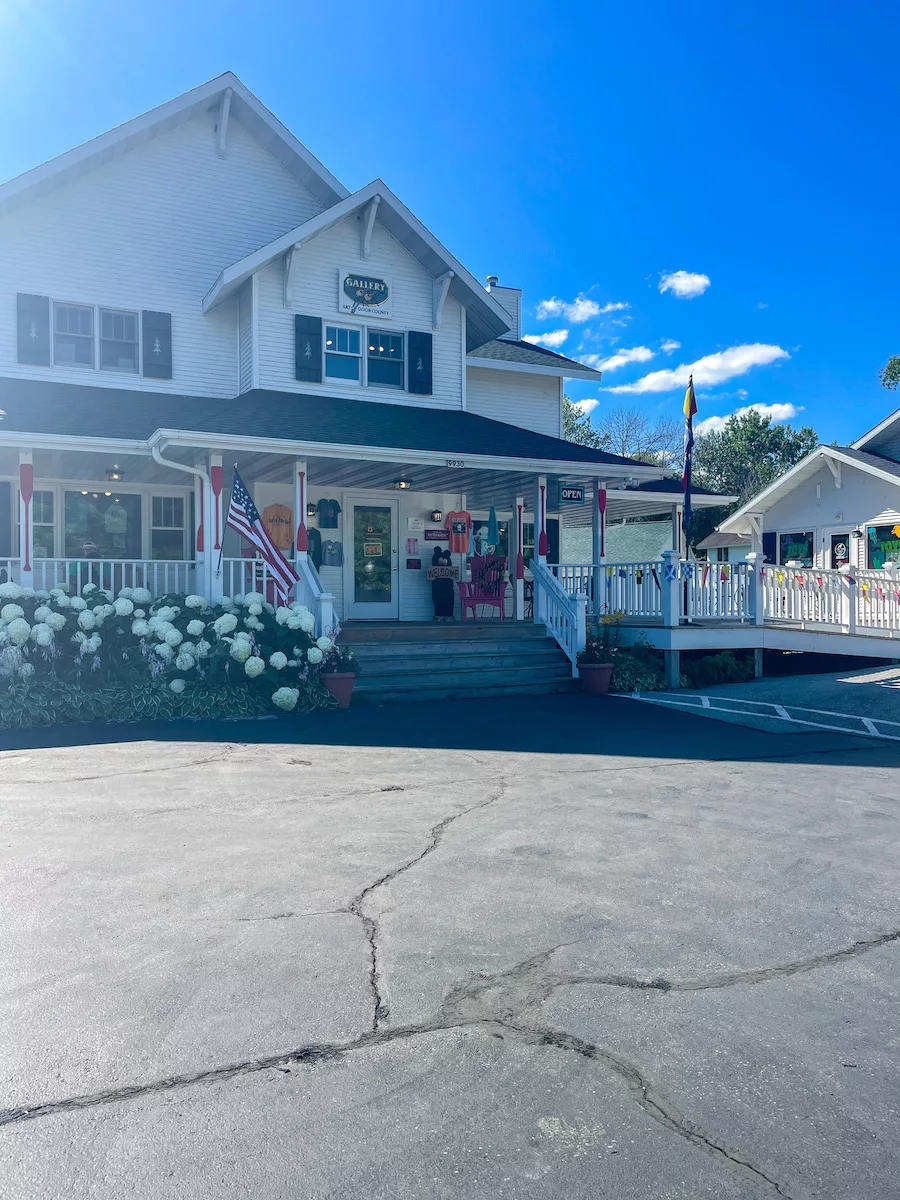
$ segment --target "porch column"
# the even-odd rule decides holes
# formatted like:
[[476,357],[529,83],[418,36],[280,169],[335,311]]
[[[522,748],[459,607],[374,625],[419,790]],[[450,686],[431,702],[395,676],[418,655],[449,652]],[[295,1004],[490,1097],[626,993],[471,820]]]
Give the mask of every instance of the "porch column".
[[33,452],[29,450],[19,450],[19,532],[20,584],[24,587],[34,587],[33,538],[33,492],[34,488],[33,461]]
[[224,532],[222,499],[223,475],[222,456],[218,454],[210,454],[208,468],[210,479],[210,487],[206,505],[208,525],[212,535],[211,542],[211,549],[208,553],[210,569],[208,599],[211,604],[215,604],[224,595],[225,575],[223,563],[223,542]]
[[514,498],[512,519],[509,528],[511,536],[510,541],[510,573],[513,595],[513,615],[515,620],[520,621],[524,619],[524,579],[525,565],[523,549],[523,531],[525,504],[523,495]]
[[294,565],[301,580],[295,585],[294,600],[303,601],[308,591],[304,568],[308,558],[308,547],[309,543],[306,510],[308,491],[308,472],[306,460],[294,460],[292,472],[293,496],[292,501],[295,525],[294,536]]
[[547,496],[547,478],[544,474],[536,478],[534,509],[534,548],[536,560],[545,564],[549,548],[546,526]]
[[607,497],[606,490],[606,482],[594,479],[592,497],[592,600],[591,611],[595,617],[600,615],[602,607],[603,589],[602,566],[605,562],[605,533]]

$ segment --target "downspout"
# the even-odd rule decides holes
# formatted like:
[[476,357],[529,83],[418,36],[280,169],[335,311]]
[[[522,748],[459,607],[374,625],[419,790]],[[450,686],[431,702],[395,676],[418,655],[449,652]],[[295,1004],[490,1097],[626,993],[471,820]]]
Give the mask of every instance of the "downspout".
[[[206,471],[199,467],[187,465],[164,457],[157,442],[151,442],[150,448],[153,459],[158,464],[164,467],[190,474],[194,477],[200,479],[204,489],[203,496],[208,497],[212,494],[211,483],[209,475]],[[206,550],[204,539],[204,553],[205,567],[210,568],[207,572],[210,583],[212,579],[211,569],[212,565],[211,550]],[[209,583],[204,585],[207,600],[209,598]],[[196,546],[194,552],[196,556]]]

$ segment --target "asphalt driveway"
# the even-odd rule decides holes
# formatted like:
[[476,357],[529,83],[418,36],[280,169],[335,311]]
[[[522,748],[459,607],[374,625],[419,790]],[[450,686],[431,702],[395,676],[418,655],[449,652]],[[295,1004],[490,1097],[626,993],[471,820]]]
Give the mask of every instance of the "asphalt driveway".
[[308,719],[126,730],[120,743],[105,731],[10,736],[0,758],[3,934],[0,979],[0,1195],[11,1200],[139,1197],[143,1200],[517,1198],[884,1200],[898,1192],[900,914],[897,865],[900,745],[816,731],[772,734],[631,702],[562,697],[391,707]]

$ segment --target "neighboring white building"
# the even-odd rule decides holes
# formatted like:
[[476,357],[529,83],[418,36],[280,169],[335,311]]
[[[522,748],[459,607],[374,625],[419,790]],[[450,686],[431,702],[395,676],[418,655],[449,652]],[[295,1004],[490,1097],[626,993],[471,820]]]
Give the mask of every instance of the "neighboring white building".
[[[558,547],[561,488],[582,488],[582,517],[599,491],[610,519],[637,511],[671,513],[681,496],[657,468],[562,441],[564,378],[600,379],[597,371],[521,340],[521,292],[491,279],[485,289],[379,179],[351,194],[234,76],[228,73],[0,187],[0,574],[43,588],[61,582],[201,591],[211,598],[266,585],[265,573],[223,521],[235,463],[261,512],[299,568],[306,597],[330,596],[339,617],[415,620],[431,616],[431,592],[424,570],[436,545],[448,545],[447,513],[466,512],[477,524],[495,508],[510,566]],[[511,605],[522,614],[522,588],[512,588]]]
[[719,534],[742,535],[750,548],[761,551],[768,562],[783,564],[793,562],[830,570],[846,564],[859,568],[878,569],[900,561],[900,409],[848,447],[820,446],[720,525]]

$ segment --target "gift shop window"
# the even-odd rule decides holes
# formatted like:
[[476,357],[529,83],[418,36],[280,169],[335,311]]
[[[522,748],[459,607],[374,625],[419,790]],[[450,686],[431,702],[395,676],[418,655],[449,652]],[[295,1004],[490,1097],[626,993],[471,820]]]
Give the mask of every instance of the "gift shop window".
[[404,336],[400,334],[389,334],[370,328],[367,337],[368,349],[367,376],[368,386],[379,386],[403,390],[405,385],[404,352]]
[[65,518],[65,557],[75,559],[139,559],[141,555],[141,497],[135,494],[85,490],[76,492],[67,491],[64,498]]

